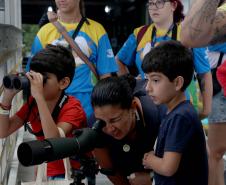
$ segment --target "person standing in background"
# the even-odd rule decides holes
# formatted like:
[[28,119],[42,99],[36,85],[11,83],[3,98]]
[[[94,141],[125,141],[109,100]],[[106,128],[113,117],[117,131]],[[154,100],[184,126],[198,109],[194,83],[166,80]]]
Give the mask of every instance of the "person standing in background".
[[[117,72],[118,68],[114,58],[114,56],[107,33],[106,32],[102,25],[94,21],[83,16],[82,9],[83,0],[55,0],[56,6],[60,12],[60,16],[58,20],[66,29],[69,35],[71,35],[82,51],[89,59],[93,63],[100,78],[111,76],[111,73]],[[90,102],[90,98],[91,92],[97,80],[93,74],[88,66],[76,55],[74,56],[76,65],[75,74],[74,78],[70,86],[66,89],[66,93],[71,95],[79,99],[85,111],[88,119],[93,112],[92,107]],[[51,22],[41,27],[34,40],[31,53],[33,55],[43,48],[48,44],[67,43]],[[30,62],[28,62],[26,70],[29,71]]]
[[224,4],[221,9],[217,9],[217,8],[220,3],[224,2],[224,0],[194,0],[191,8],[182,24],[181,39],[182,44],[183,44],[188,47],[199,47],[221,43],[226,42],[226,9]]
[[[14,114],[10,115],[10,111],[13,98],[20,91],[18,90],[4,87],[4,89],[0,104],[0,138],[5,138],[24,126],[29,132],[35,136],[37,140],[42,140],[50,138],[56,138],[60,137],[59,128],[65,133],[66,137],[73,137],[72,131],[74,130],[86,127],[87,120],[86,119],[85,113],[79,101],[72,96],[67,96],[64,91],[69,85],[73,78],[75,65],[73,56],[69,50],[61,46],[47,45],[46,47],[38,52],[32,57],[31,70],[25,74],[29,81],[31,94],[25,104]],[[47,173],[48,179],[64,179],[65,172],[63,160],[58,160],[47,163]],[[77,161],[71,159],[71,165],[73,169],[79,169],[81,164]]]
[[[134,30],[115,57],[117,61],[119,66],[119,75],[127,73],[126,67],[130,66],[135,64],[141,78],[144,79],[144,73],[141,67],[142,61],[144,57],[153,47],[157,46],[160,42],[170,40],[176,40],[180,41],[181,23],[184,19],[183,10],[183,6],[180,0],[149,0],[147,4],[148,11],[153,23],[147,26],[142,26]],[[211,110],[212,88],[212,81],[209,64],[206,54],[205,55],[206,48],[192,48],[193,52],[195,67],[195,71],[199,76],[201,80],[200,87],[202,98],[203,107],[200,109],[199,105],[200,103],[197,91],[197,87],[193,80],[186,92],[187,98],[191,100],[197,111],[199,111],[199,115],[201,119],[205,117],[209,114]]]

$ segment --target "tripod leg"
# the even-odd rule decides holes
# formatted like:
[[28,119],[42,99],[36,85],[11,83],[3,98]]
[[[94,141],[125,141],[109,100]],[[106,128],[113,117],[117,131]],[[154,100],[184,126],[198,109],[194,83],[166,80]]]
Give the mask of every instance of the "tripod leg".
[[86,177],[88,182],[88,185],[95,185],[96,183],[96,175],[94,175]]

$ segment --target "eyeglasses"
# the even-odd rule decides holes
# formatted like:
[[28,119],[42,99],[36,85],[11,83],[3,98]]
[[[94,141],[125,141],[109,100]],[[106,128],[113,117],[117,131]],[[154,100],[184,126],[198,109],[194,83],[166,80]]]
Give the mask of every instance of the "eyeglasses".
[[150,10],[158,9],[162,9],[163,8],[165,3],[167,2],[171,2],[168,0],[158,0],[155,2],[151,1],[146,4],[147,8]]

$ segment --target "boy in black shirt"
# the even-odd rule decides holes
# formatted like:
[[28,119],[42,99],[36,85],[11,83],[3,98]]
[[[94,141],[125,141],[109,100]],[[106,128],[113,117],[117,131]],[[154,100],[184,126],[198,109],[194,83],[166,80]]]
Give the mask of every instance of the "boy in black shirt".
[[146,89],[153,100],[155,104],[165,104],[167,107],[167,112],[165,116],[162,120],[158,136],[156,150],[145,154],[143,160],[143,164],[145,168],[153,169],[155,173],[154,175],[155,185],[208,185],[208,166],[205,139],[201,123],[195,110],[189,101],[186,100],[184,91],[191,81],[194,69],[192,53],[178,42],[174,41],[168,41],[162,43],[147,54],[143,62],[142,67],[147,75],[148,81]]

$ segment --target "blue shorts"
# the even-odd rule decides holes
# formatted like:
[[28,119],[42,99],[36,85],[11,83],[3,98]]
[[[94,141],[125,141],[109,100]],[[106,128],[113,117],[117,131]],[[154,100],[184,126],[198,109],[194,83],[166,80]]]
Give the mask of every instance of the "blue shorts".
[[212,102],[212,110],[208,118],[209,119],[209,123],[211,124],[218,123],[226,123],[226,98],[223,93],[222,91],[220,92],[213,97]]

